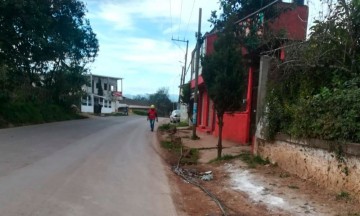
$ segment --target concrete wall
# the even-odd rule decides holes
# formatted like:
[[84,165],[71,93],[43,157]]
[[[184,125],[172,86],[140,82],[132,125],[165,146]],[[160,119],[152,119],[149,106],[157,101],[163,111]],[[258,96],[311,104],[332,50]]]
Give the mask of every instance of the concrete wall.
[[[283,137],[278,137],[276,141],[272,142],[257,138],[258,148],[258,154],[264,158],[268,158],[273,163],[277,163],[278,166],[290,173],[295,174],[303,179],[309,180],[336,193],[343,191],[350,193],[356,199],[360,200],[360,144],[348,144],[344,146],[344,150],[345,154],[344,158],[345,162],[342,162],[337,159],[337,154],[329,149],[336,144],[319,140],[308,140],[304,141],[298,140],[292,140],[291,138],[282,136]],[[346,176],[345,168],[346,166],[349,174]]]

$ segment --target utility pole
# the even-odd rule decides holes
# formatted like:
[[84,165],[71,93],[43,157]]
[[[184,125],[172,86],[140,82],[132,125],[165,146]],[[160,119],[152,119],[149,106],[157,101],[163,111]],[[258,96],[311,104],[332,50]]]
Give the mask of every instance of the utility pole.
[[184,72],[184,66],[182,66],[182,69],[180,81],[179,93],[178,102],[177,109],[180,109],[180,102],[181,88],[183,83],[182,83],[184,75],[185,77]]
[[193,120],[192,137],[193,139],[197,139],[196,131],[197,121],[197,115],[198,95],[198,79],[199,67],[200,53],[200,49],[202,41],[201,30],[201,24],[202,8],[199,8],[199,14],[198,31],[196,37],[197,35],[196,52],[195,72],[195,85],[194,96],[193,115]]
[[182,69],[182,71],[180,81],[179,93],[178,104],[178,109],[180,109],[180,102],[181,88],[184,84],[186,73],[187,60],[188,46],[189,41],[188,40],[184,40],[176,39],[172,38],[173,41],[184,42],[186,42],[187,45],[186,46],[185,60],[184,65]]

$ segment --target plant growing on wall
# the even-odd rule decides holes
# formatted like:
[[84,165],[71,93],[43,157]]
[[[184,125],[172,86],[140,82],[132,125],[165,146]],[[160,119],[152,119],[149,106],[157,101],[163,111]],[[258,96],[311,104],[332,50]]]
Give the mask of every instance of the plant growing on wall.
[[329,13],[323,21],[318,20],[312,28],[309,40],[303,43],[290,44],[286,50],[287,58],[277,65],[278,69],[274,71],[271,77],[268,102],[269,106],[268,113],[269,124],[272,125],[272,136],[278,132],[284,132],[298,137],[323,139],[327,140],[360,142],[360,119],[358,113],[360,106],[359,98],[360,94],[360,45],[359,41],[360,35],[360,8],[359,1],[341,0],[334,4],[329,4]]

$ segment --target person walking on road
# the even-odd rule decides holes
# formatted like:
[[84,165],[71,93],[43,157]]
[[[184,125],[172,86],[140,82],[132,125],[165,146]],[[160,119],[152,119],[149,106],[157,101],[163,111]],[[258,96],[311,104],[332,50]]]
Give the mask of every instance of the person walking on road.
[[158,123],[158,119],[157,112],[154,105],[151,105],[149,110],[147,114],[147,120],[150,121],[150,126],[152,132],[154,129],[155,119]]

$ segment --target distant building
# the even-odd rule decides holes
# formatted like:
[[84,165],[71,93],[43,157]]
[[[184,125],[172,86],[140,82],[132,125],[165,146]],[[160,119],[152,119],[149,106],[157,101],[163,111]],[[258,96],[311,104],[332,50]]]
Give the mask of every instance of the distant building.
[[[90,74],[89,77],[90,79],[88,85],[83,86],[83,90],[87,93],[82,97],[81,104],[81,112],[94,113],[109,113],[116,112],[118,108],[122,99],[122,78],[113,77]],[[121,83],[120,89],[118,86],[118,79]],[[101,106],[101,109],[97,108]]]

